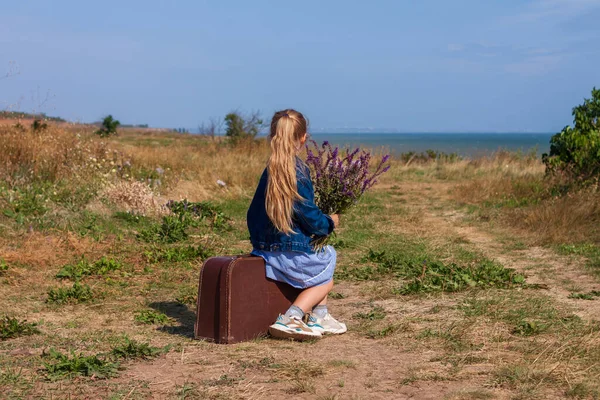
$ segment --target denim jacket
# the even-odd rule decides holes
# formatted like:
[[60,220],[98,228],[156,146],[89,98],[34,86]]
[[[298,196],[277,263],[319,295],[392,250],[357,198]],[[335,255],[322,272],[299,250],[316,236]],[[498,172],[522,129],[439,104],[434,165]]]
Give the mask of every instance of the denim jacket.
[[314,203],[314,190],[307,165],[298,158],[296,171],[298,192],[303,200],[296,201],[294,205],[294,212],[292,218],[292,229],[295,233],[286,234],[279,231],[273,225],[266,212],[265,201],[268,177],[267,168],[263,173],[247,214],[247,222],[250,235],[250,239],[254,249],[268,251],[299,251],[314,254],[314,250],[310,243],[313,238],[330,234],[334,228],[334,224],[331,218],[320,210]]

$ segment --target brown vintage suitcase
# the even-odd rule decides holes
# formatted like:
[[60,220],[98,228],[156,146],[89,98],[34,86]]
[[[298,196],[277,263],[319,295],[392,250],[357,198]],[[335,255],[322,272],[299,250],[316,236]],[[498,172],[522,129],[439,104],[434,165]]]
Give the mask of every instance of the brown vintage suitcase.
[[200,273],[195,330],[195,338],[230,344],[253,339],[265,335],[269,327],[275,320],[279,314],[287,310],[300,291],[284,283],[274,281],[266,278],[264,260],[260,257],[245,255],[241,256],[232,256],[214,257],[206,260]]

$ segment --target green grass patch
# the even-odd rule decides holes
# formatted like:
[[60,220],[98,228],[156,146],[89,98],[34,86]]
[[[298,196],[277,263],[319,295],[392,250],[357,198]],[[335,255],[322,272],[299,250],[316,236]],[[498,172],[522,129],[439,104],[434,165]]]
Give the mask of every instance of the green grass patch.
[[91,288],[87,285],[75,282],[72,287],[66,288],[53,288],[48,291],[48,297],[46,301],[49,303],[60,304],[74,304],[88,302],[92,300],[94,296]]
[[22,336],[27,336],[36,334],[40,333],[36,327],[36,323],[30,323],[13,318],[6,316],[0,319],[0,340],[5,340]]
[[457,307],[468,317],[484,316],[495,321],[506,323],[510,327],[513,334],[524,336],[530,336],[552,331],[565,330],[570,332],[584,325],[580,318],[573,314],[558,309],[549,298],[544,296],[534,295],[528,292],[498,292],[490,296],[479,297],[475,296],[466,299]]
[[136,322],[143,324],[167,324],[170,320],[168,316],[161,312],[154,310],[142,310],[137,312],[134,318]]
[[506,287],[513,285],[524,285],[525,277],[512,269],[506,268],[488,259],[484,259],[464,265],[453,263],[446,263],[433,259],[428,259],[422,255],[409,252],[401,252],[388,254],[384,251],[375,251],[370,249],[363,261],[372,264],[356,268],[340,268],[336,275],[337,279],[362,280],[375,280],[385,277],[393,277],[405,280],[404,284],[395,291],[402,295],[432,292],[455,292],[471,288]]
[[53,381],[81,376],[88,377],[92,377],[95,379],[105,379],[113,377],[118,374],[119,364],[100,355],[95,355],[87,356],[73,352],[68,356],[52,348],[43,356],[44,360],[43,363],[46,375],[49,380]]
[[17,224],[22,225],[32,222],[37,224],[41,223],[41,219],[48,210],[48,193],[52,184],[47,183],[45,184],[34,184],[22,187],[12,189],[0,188],[0,203],[3,203],[7,206],[1,211],[5,216],[14,220]]
[[122,266],[121,262],[117,260],[105,257],[102,258],[92,263],[83,258],[76,264],[68,264],[62,267],[60,271],[56,274],[56,278],[63,279],[79,280],[81,278],[85,276],[96,275],[105,275],[110,272],[120,270]]

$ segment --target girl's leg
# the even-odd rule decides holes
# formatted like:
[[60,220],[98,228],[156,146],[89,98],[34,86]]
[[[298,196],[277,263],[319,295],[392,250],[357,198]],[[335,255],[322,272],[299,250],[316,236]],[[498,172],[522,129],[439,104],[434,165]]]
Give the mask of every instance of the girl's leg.
[[321,304],[326,304],[327,297],[328,293],[332,290],[333,286],[333,279],[325,284],[308,288],[302,291],[293,304],[295,306],[300,308],[305,313],[306,313],[312,310],[314,306]]

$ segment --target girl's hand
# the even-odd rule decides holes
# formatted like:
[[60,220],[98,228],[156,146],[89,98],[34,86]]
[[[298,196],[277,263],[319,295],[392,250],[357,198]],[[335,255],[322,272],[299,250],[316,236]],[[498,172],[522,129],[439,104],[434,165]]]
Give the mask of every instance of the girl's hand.
[[339,224],[339,215],[337,214],[334,214],[330,215],[330,217],[333,221],[334,223],[334,227],[337,228]]

